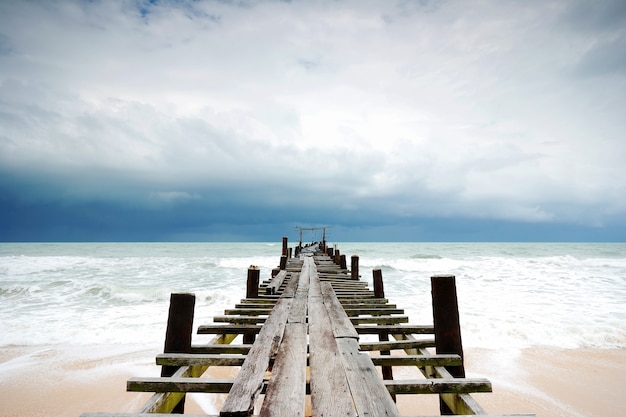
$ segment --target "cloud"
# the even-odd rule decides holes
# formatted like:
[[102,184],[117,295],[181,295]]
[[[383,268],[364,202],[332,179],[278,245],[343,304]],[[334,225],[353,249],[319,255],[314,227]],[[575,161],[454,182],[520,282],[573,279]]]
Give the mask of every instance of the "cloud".
[[193,214],[205,211],[224,213],[223,225],[251,217],[248,207],[258,207],[262,223],[272,224],[272,212],[304,214],[292,220],[325,223],[330,211],[337,221],[375,223],[384,218],[397,224],[418,219],[466,219],[605,227],[622,222],[626,211],[624,160],[626,153],[624,31],[621,1],[601,3],[552,1],[530,4],[515,2],[326,2],[243,2],[197,1],[191,2],[59,1],[3,3],[0,8],[0,163],[5,190],[21,205],[45,200],[66,207],[113,205],[121,210],[188,210],[197,227],[208,224],[207,218]]

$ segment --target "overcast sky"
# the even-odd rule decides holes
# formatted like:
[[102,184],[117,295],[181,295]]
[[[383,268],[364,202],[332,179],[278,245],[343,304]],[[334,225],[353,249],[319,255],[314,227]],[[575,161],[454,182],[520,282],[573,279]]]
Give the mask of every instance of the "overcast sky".
[[626,2],[589,0],[405,1],[173,1],[0,1],[0,240],[278,240],[297,226],[332,226],[332,240],[626,240]]

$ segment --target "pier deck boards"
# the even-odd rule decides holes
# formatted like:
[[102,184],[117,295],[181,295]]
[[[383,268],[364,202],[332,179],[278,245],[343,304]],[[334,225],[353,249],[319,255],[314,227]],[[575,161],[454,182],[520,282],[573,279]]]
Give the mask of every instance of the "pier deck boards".
[[[164,353],[157,356],[156,365],[180,368],[171,376],[154,378],[130,378],[126,388],[131,391],[156,393],[136,414],[85,413],[82,417],[143,417],[157,413],[170,413],[187,392],[228,394],[218,416],[401,416],[395,402],[395,395],[416,394],[439,394],[442,401],[457,415],[487,414],[469,394],[476,392],[491,392],[491,383],[485,378],[455,378],[446,367],[462,366],[462,357],[457,354],[436,354],[428,349],[435,346],[433,325],[409,325],[403,310],[368,288],[366,283],[353,279],[349,271],[340,267],[328,256],[310,249],[301,251],[299,258],[289,260],[284,268],[270,280],[260,284],[258,295],[244,299],[232,309],[225,310],[224,315],[214,317],[214,324],[200,325],[197,333],[215,335],[209,344],[193,345],[188,353]],[[240,367],[235,379],[217,379],[204,376],[205,371],[212,366]],[[419,370],[420,378],[407,380],[392,379],[391,367],[410,367]],[[245,343],[235,344],[243,334]],[[371,356],[369,352],[381,352]]]

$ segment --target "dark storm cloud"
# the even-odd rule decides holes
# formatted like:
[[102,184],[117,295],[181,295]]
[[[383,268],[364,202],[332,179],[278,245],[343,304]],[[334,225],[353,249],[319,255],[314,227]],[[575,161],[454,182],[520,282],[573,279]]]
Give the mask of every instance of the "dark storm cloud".
[[2,239],[90,240],[134,240],[271,238],[276,229],[301,224],[336,224],[336,235],[350,241],[349,230],[364,239],[466,240],[471,239],[612,239],[625,225],[626,197],[624,109],[626,104],[624,2],[409,2],[345,1],[339,2],[105,1],[53,1],[0,3],[0,151]]

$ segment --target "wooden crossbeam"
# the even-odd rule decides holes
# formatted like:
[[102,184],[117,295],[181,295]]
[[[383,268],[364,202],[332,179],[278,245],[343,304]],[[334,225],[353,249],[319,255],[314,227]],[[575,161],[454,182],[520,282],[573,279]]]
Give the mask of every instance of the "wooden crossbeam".
[[386,351],[398,349],[410,349],[428,347],[435,347],[435,339],[427,339],[425,340],[397,340],[391,341],[369,342],[360,343],[359,346],[362,351]]
[[399,325],[378,325],[376,326],[360,325],[355,326],[355,328],[359,334],[379,334],[383,333],[392,334],[433,334],[434,331],[433,326],[427,325]]

